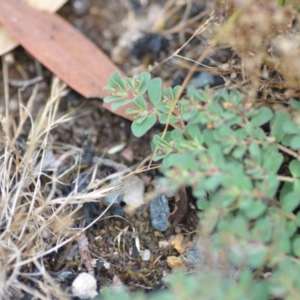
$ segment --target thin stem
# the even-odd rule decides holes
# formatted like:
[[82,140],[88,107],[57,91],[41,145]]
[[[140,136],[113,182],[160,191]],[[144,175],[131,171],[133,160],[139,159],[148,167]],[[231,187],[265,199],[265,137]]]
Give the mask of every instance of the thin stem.
[[277,178],[281,181],[294,183],[298,180],[296,178],[284,176],[278,175]]
[[282,145],[277,143],[276,146],[282,151],[294,157],[298,160],[299,160],[299,155],[295,152],[288,148]]

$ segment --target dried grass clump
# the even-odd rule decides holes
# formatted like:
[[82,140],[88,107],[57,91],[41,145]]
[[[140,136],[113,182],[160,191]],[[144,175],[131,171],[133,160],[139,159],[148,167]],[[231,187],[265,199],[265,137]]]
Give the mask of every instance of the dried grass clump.
[[[18,299],[28,293],[40,299],[50,299],[54,296],[58,299],[67,299],[71,290],[61,291],[57,282],[46,272],[45,263],[51,261],[51,256],[63,246],[75,239],[79,240],[83,230],[77,229],[74,225],[74,216],[81,206],[83,202],[92,201],[105,195],[104,189],[85,194],[74,192],[65,197],[60,189],[69,173],[80,163],[81,150],[70,145],[58,145],[52,142],[51,130],[70,119],[69,115],[57,116],[59,101],[67,92],[64,85],[56,78],[53,83],[51,95],[44,106],[39,107],[40,111],[34,112],[34,102],[38,87],[36,86],[25,108],[19,101],[19,116],[18,125],[14,126],[15,122],[6,105],[6,115],[1,117],[0,194],[0,299]],[[30,122],[30,130],[26,144],[22,144],[19,137],[23,129],[23,124]],[[5,99],[7,104],[9,99]]]
[[277,1],[272,0],[260,1],[243,1],[233,0],[223,1],[219,0],[215,2],[214,21],[214,33],[209,36],[208,41],[215,49],[227,47],[231,49],[233,53],[232,57],[226,64],[219,66],[219,71],[226,80],[226,86],[230,88],[238,89],[247,95],[254,103],[261,100],[270,102],[274,101],[285,101],[292,97],[299,96],[300,79],[299,75],[300,59],[300,31],[299,14],[295,5],[280,6]]

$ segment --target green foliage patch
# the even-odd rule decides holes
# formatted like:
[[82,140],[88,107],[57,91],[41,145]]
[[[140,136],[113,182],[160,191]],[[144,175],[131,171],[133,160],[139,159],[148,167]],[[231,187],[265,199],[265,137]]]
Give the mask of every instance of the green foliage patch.
[[[190,299],[194,297],[206,299],[266,299],[273,297],[292,299],[300,298],[300,236],[299,232],[300,220],[300,212],[297,212],[300,202],[300,165],[298,153],[300,146],[299,101],[292,100],[293,116],[284,111],[273,112],[269,107],[253,107],[242,94],[235,91],[220,90],[213,92],[207,89],[198,91],[192,86],[187,87],[186,96],[178,97],[181,87],[162,89],[162,79],[157,78],[151,79],[150,73],[144,72],[136,78],[121,79],[117,73],[111,78],[106,88],[113,95],[105,98],[104,102],[111,102],[114,109],[130,103],[131,107],[126,112],[135,116],[132,126],[132,133],[139,138],[158,122],[162,124],[169,124],[168,131],[154,136],[151,144],[154,161],[161,161],[161,171],[170,185],[175,188],[184,185],[192,187],[194,196],[198,198],[198,205],[201,210],[200,217],[202,229],[209,235],[216,231],[220,238],[217,247],[228,251],[231,262],[240,270],[235,282],[214,270],[209,273],[200,273],[192,276],[177,274],[169,278],[170,290],[163,292],[158,299]],[[143,295],[137,295],[135,299],[144,299]],[[272,275],[264,276],[268,272]]]

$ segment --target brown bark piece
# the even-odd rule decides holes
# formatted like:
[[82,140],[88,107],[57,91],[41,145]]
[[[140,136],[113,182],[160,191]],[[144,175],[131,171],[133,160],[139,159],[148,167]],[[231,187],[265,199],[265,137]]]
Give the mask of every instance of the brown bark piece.
[[169,214],[168,219],[169,222],[171,227],[171,231],[176,225],[178,225],[185,215],[186,215],[188,206],[188,201],[186,192],[185,187],[181,187],[175,194],[175,207],[173,211]]
[[[82,95],[88,98],[93,97],[98,97],[102,98],[108,95],[107,91],[103,91],[103,87],[107,85],[108,80],[116,70],[123,76],[123,74],[105,54],[83,35],[63,19],[57,15],[44,11],[39,11],[30,7],[22,0],[0,0],[0,21],[15,39],[32,55],[73,89]],[[133,116],[125,114],[126,107],[123,107],[113,112],[128,119]],[[111,110],[109,103],[103,105],[106,109]]]

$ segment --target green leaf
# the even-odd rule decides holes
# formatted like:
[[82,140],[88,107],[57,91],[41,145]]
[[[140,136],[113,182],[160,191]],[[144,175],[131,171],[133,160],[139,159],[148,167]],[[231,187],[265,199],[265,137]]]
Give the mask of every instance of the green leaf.
[[173,87],[173,99],[176,99],[177,95],[179,92],[181,88],[182,87],[178,85],[178,86]]
[[257,200],[255,200],[250,207],[246,210],[244,212],[247,218],[251,220],[251,219],[255,219],[259,217],[264,213],[266,209],[266,205],[261,201]]
[[161,112],[166,114],[168,115],[170,110],[167,105],[162,102],[158,102],[155,104],[155,108]]
[[255,223],[255,225],[252,231],[252,236],[254,240],[261,241],[265,243],[266,243],[270,242],[272,235],[272,224],[269,219],[265,218],[261,217],[263,218],[259,218]]
[[270,289],[270,284],[266,281],[258,281],[257,283],[256,281],[252,288],[252,299],[255,300],[265,300],[270,299],[269,291]]
[[242,215],[237,215],[231,222],[231,228],[230,232],[238,237],[242,239],[248,239],[249,235],[249,231],[248,228],[249,224],[248,220],[243,217]]
[[105,98],[104,96],[104,101],[105,103],[109,103],[115,101],[123,99],[123,96],[106,96]]
[[120,74],[118,72],[114,72],[114,75],[113,73],[112,78],[118,86],[122,92],[126,92],[126,87],[121,77],[120,78]]
[[297,231],[297,227],[296,222],[292,221],[287,221],[285,228],[286,232],[288,236],[289,237],[291,238],[295,233]]
[[171,149],[170,145],[169,145],[168,141],[164,140],[166,139],[160,138],[162,137],[158,135],[154,135],[153,140],[154,145],[155,143],[156,148],[158,148],[162,149],[167,148]]
[[115,93],[116,91],[115,87],[108,85],[104,87],[103,90],[110,91],[111,93]]
[[184,162],[184,166],[185,170],[190,171],[197,171],[198,167],[198,166],[195,160],[190,154],[186,152],[184,153],[175,153],[171,154],[167,157],[164,160],[164,166],[169,167],[174,167],[178,166],[178,162]]
[[148,87],[149,79],[150,81],[151,76],[149,72],[142,72],[138,77],[136,80],[138,83],[138,93],[141,95],[145,93]]
[[154,126],[156,122],[156,115],[148,115],[142,123],[138,123],[137,120],[133,121],[131,128],[133,133],[136,137],[140,137],[145,134],[148,130]]
[[114,110],[116,110],[121,107],[131,102],[131,100],[122,100],[120,101],[116,101],[111,104],[111,108]]
[[214,144],[215,142],[214,135],[214,131],[210,129],[208,129],[203,131],[203,135],[205,144],[209,147],[209,146]]
[[285,134],[281,142],[283,145],[290,147],[291,141],[294,136],[292,135]]
[[297,180],[293,185],[293,190],[298,193],[300,194],[300,180]]
[[291,161],[289,165],[289,169],[290,171],[293,176],[294,177],[299,178],[300,176],[300,162],[297,160],[295,159]]
[[296,136],[292,137],[292,138],[290,142],[290,147],[295,150],[299,150],[300,148],[300,136]]
[[296,256],[300,257],[300,237],[299,235],[293,240],[292,245],[293,252]]
[[282,125],[283,127],[283,131],[287,134],[298,134],[300,133],[299,126],[292,121],[293,120],[289,120],[287,121],[283,124]]
[[128,114],[136,114],[140,112],[140,110],[132,108],[127,108],[125,113]]
[[264,197],[271,198],[275,197],[276,194],[278,190],[279,183],[280,183],[276,175],[269,174],[267,177],[265,177],[263,181],[259,184],[257,184],[257,185],[261,191],[262,195],[264,195]]
[[148,93],[149,99],[154,106],[159,102],[161,101],[162,91],[162,82],[161,78],[155,78],[151,80],[148,85]]
[[220,174],[216,174],[218,175],[211,176],[204,179],[204,186],[207,191],[212,192],[216,190],[219,185],[220,185],[222,180],[222,175]]
[[268,122],[272,118],[273,114],[272,110],[270,108],[266,107],[261,107],[257,109],[255,116],[251,119],[251,123],[255,126],[258,127]]
[[267,249],[264,245],[249,245],[248,248],[248,254],[247,261],[248,259],[248,264],[250,267],[255,269],[260,267],[263,266],[265,260],[267,255],[268,250]]
[[297,108],[295,109],[300,110],[300,101],[294,99],[290,101],[290,104],[293,108]]
[[237,159],[241,159],[244,155],[247,150],[247,147],[245,146],[241,146],[237,148],[233,151],[232,156]]
[[282,201],[283,198],[290,193],[294,191],[294,184],[290,182],[285,182],[280,192],[279,200]]
[[294,192],[291,192],[281,197],[280,201],[282,209],[284,212],[289,213],[293,212],[296,209],[300,202],[300,196],[298,193]]
[[205,199],[200,199],[197,201],[197,205],[199,209],[204,210],[208,209],[210,206],[210,202]]
[[132,104],[142,110],[142,111],[147,109],[147,105],[145,100],[143,96],[139,95],[132,101]]
[[177,129],[175,129],[171,131],[171,138],[174,140],[179,139],[183,139],[183,135],[181,131]]
[[279,169],[282,164],[283,160],[283,156],[282,154],[278,152],[278,150],[276,146],[271,145],[262,151],[262,165],[265,170],[269,173],[273,174],[277,174],[277,173]]
[[300,226],[300,212],[298,212],[296,216],[296,224],[299,228]]
[[201,144],[203,143],[203,136],[198,126],[196,125],[189,125],[191,126],[187,126],[186,131],[192,140],[197,140],[198,143]]
[[253,138],[254,138],[261,141],[265,141],[266,139],[266,134],[264,130],[262,128],[258,127],[254,129],[253,134]]
[[249,147],[248,149],[251,157],[254,158],[254,159],[256,163],[260,164],[261,158],[261,151],[260,147],[257,142],[252,142]]
[[209,98],[208,96],[203,90],[199,89],[197,90],[194,86],[190,85],[187,88],[187,94],[189,98],[190,99],[195,102],[201,102],[199,101],[206,102],[207,102]]
[[209,154],[212,159],[213,163],[215,164],[216,168],[221,169],[223,168],[225,163],[225,159],[220,145],[218,144],[214,144],[210,146],[208,150]]
[[289,253],[291,249],[291,243],[290,239],[285,231],[283,233],[282,231],[279,237],[278,235],[278,240],[275,242],[277,242],[276,249],[281,255],[282,251],[284,253]]
[[144,113],[135,120],[136,124],[142,124],[144,122],[148,115],[147,112],[142,112]]
[[277,142],[281,142],[285,134],[283,130],[283,124],[285,124],[285,122],[288,122],[290,118],[288,114],[286,112],[279,110],[275,112],[272,119],[270,123],[271,129],[271,135],[275,137]]
[[125,77],[124,82],[126,82],[126,83],[133,91],[135,88],[135,79],[133,78],[126,78]]
[[[159,117],[159,122],[162,124],[166,124],[168,120],[168,114],[161,114]],[[169,124],[176,124],[179,120],[180,119],[176,116],[172,115],[170,117]]]

